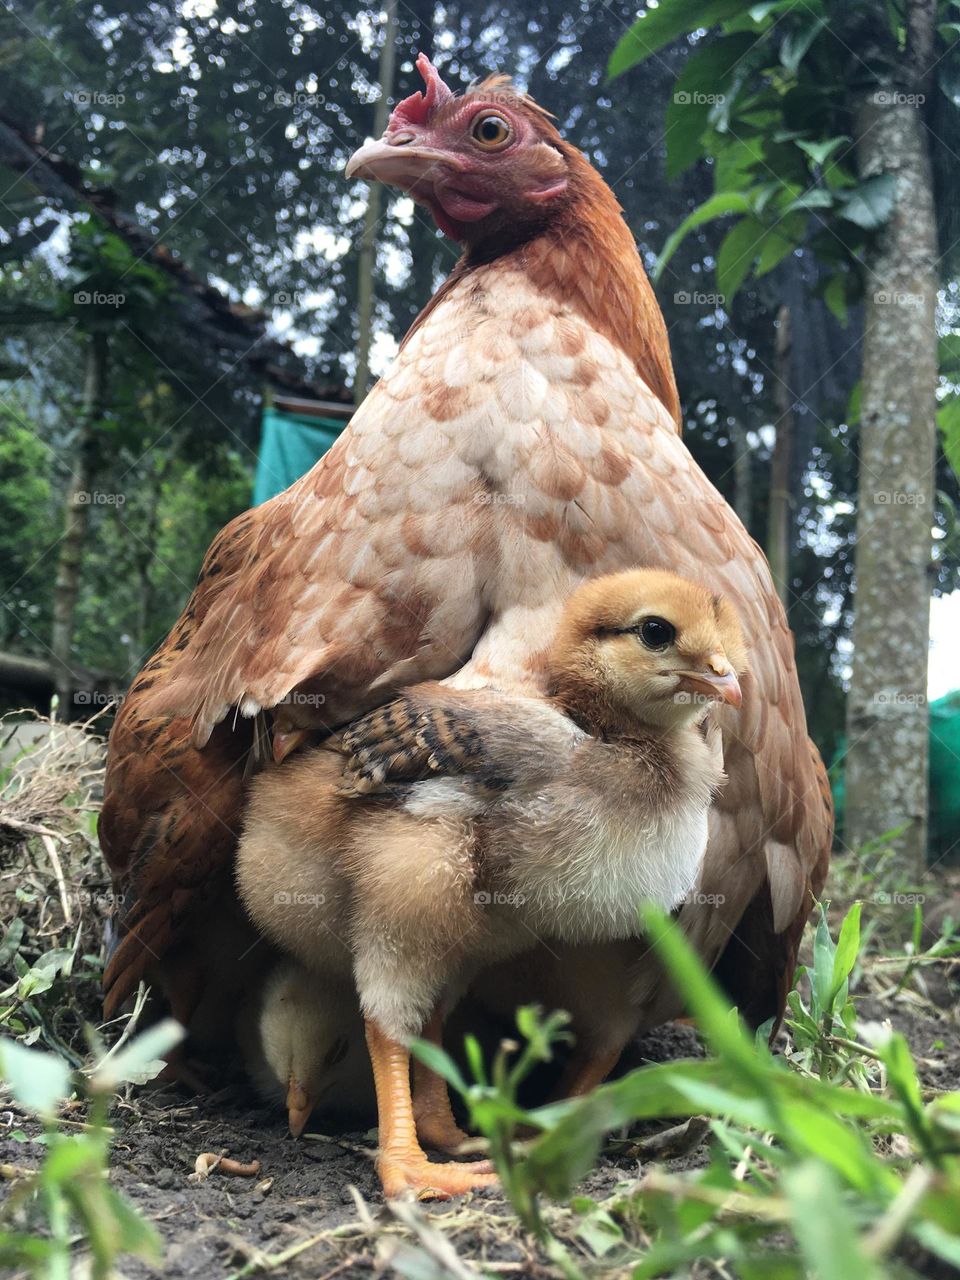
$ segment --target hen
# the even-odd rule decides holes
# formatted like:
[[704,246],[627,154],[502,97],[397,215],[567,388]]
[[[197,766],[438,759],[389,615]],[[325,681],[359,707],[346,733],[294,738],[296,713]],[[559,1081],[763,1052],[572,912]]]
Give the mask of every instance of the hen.
[[[365,1019],[381,1129],[380,1170],[387,1196],[411,1187],[422,1193],[454,1194],[490,1177],[470,1167],[430,1165],[415,1138],[449,1149],[461,1143],[442,1084],[410,1098],[408,1043],[419,1035],[439,1038],[444,1017],[474,976],[490,963],[531,950],[540,936],[572,943],[639,936],[638,905],[646,900],[672,910],[695,883],[707,841],[707,813],[723,771],[702,724],[713,699],[738,707],[744,645],[731,606],[702,587],[661,571],[638,570],[586,582],[569,598],[545,661],[548,698],[534,699],[486,690],[460,692],[435,683],[417,686],[289,765],[264,772],[253,784],[237,860],[238,884],[251,917],[270,939],[314,974],[318,993],[352,973]],[[419,720],[428,728],[421,759],[415,749],[397,760],[390,744]],[[375,786],[382,759],[393,779],[382,795]],[[374,787],[351,795],[351,768]],[[453,764],[454,777],[433,776]]]
[[[789,631],[763,555],[678,437],[678,403],[663,320],[614,195],[582,154],[562,139],[545,112],[499,77],[455,97],[421,54],[426,89],[396,106],[383,139],[360,148],[347,173],[393,182],[429,208],[444,231],[463,242],[464,256],[408,332],[394,366],[368,396],[333,449],[287,492],[236,519],[216,538],[183,616],[131,688],[112,732],[100,841],[123,897],[118,940],[105,973],[106,1011],[111,1015],[145,975],[166,992],[178,1017],[188,1018],[199,978],[189,959],[215,912],[232,910],[229,881],[251,748],[274,738],[281,756],[305,733],[326,733],[418,681],[449,678],[455,688],[489,686],[534,695],[543,692],[544,658],[564,601],[582,579],[638,565],[665,566],[732,600],[751,643],[740,718],[721,715],[726,786],[711,809],[702,901],[683,907],[684,924],[708,965],[719,963],[732,995],[754,1021],[781,1012],[804,920],[827,872],[832,814],[819,759],[807,739]],[[678,1004],[651,966],[640,1012],[648,1025],[673,1015]]]

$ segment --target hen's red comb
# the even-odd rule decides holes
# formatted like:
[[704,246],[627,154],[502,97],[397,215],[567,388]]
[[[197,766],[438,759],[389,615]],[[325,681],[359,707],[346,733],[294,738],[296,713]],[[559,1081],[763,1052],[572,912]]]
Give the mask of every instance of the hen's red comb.
[[426,88],[426,93],[416,92],[397,104],[391,115],[388,127],[417,126],[426,124],[436,109],[454,98],[454,94],[445,84],[425,53],[421,52],[416,59],[416,66],[424,81]]

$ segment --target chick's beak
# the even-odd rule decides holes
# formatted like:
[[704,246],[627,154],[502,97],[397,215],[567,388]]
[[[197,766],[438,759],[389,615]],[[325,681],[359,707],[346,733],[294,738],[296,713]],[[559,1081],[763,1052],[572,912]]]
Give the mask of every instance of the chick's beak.
[[304,1088],[291,1073],[286,1100],[289,1130],[292,1137],[298,1138],[302,1135],[313,1108],[313,1102],[308,1096]]
[[742,705],[742,690],[736,675],[726,658],[720,653],[709,658],[703,669],[682,673],[679,683],[681,689],[712,699],[721,701],[737,709]]
[[309,736],[307,730],[288,730],[274,729],[272,737],[272,750],[274,762],[279,764],[289,755],[300,747]]
[[400,133],[389,140],[385,138],[364,144],[349,159],[345,170],[346,178],[358,177],[395,186],[408,191],[420,184],[429,185],[443,172],[459,171],[463,167],[453,154],[415,142],[412,134]]

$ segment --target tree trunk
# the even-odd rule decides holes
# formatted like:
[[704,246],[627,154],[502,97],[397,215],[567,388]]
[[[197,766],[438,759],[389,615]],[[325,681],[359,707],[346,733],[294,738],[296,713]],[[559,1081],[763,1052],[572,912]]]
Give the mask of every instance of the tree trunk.
[[[354,400],[358,405],[367,393],[370,377],[369,360],[373,331],[375,295],[374,290],[376,259],[377,232],[380,220],[383,197],[382,184],[370,183],[360,244],[358,267],[358,331],[357,364],[354,382]],[[387,125],[389,100],[393,88],[397,27],[397,0],[384,0],[384,31],[379,63],[379,81],[380,95],[374,111],[373,132],[375,138],[381,136]]]
[[790,489],[794,434],[794,411],[790,380],[791,324],[790,309],[784,305],[778,311],[775,347],[775,374],[774,400],[778,414],[775,443],[771,460],[768,511],[767,554],[774,582],[784,607],[788,607],[791,537],[791,518],[792,500]]
[[55,691],[58,701],[58,717],[65,722],[73,718],[73,694],[79,677],[72,659],[76,606],[79,593],[90,505],[93,498],[91,487],[96,471],[95,458],[97,447],[96,428],[103,411],[107,358],[107,335],[96,331],[89,339],[79,437],[65,500],[65,530],[61,541],[54,588],[51,651],[56,678]]
[[[925,870],[927,849],[927,802],[928,714],[926,701],[935,448],[937,246],[931,167],[920,109],[909,101],[901,83],[871,93],[859,105],[857,121],[859,167],[864,178],[886,171],[895,177],[896,195],[892,216],[880,232],[866,267],[864,352],[861,414],[852,673],[848,700],[846,778],[846,843],[856,850],[896,829],[903,829],[883,847],[909,875],[918,876]],[[915,0],[910,6],[909,50],[916,70],[906,85],[922,85],[914,60],[930,47],[934,17],[933,0]]]
[[735,422],[729,428],[731,444],[734,450],[733,483],[733,507],[748,531],[753,527],[753,495],[751,453],[748,434],[741,423]]

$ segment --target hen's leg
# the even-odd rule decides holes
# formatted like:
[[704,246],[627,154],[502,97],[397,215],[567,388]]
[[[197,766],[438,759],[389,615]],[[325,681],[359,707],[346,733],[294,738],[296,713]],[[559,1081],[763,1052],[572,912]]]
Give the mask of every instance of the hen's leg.
[[[460,1128],[453,1115],[447,1083],[420,1060],[415,1060],[413,1072],[413,1103],[417,1137],[422,1145],[451,1154],[456,1154],[463,1143],[469,1141],[469,1135]],[[439,1047],[443,1047],[443,1019],[440,1011],[435,1011],[424,1027],[421,1038]],[[493,1169],[489,1162],[471,1166],[478,1172]]]
[[421,1199],[446,1199],[478,1187],[497,1184],[495,1175],[476,1171],[470,1163],[430,1163],[418,1142],[410,1085],[410,1058],[408,1050],[399,1042],[390,1038],[373,1019],[366,1019],[366,1035],[374,1077],[378,1110],[380,1148],[377,1165],[385,1196],[390,1199],[410,1189]]
[[[203,980],[202,971],[191,948],[183,946],[166,956],[155,977],[157,985],[166,997],[170,1015],[188,1031],[203,994]],[[155,1079],[159,1082],[179,1085],[201,1096],[212,1092],[211,1086],[188,1059],[185,1042],[181,1042],[167,1053],[164,1066]]]
[[554,1100],[564,1100],[585,1096],[602,1083],[617,1064],[623,1051],[622,1046],[604,1051],[579,1050],[573,1054],[554,1093]]

